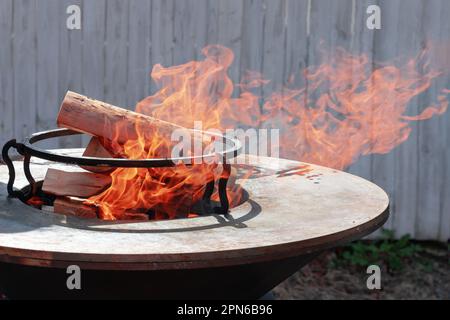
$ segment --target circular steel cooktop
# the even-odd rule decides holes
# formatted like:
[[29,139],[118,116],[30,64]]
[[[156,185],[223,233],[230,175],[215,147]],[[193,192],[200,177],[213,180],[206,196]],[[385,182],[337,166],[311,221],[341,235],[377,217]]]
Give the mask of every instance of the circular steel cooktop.
[[[18,200],[7,197],[6,184],[8,180],[8,171],[5,165],[0,166],[0,261],[33,266],[59,267],[73,262],[85,269],[167,270],[225,266],[292,257],[319,251],[366,235],[378,228],[387,220],[389,200],[385,192],[373,183],[356,176],[332,169],[283,159],[240,155],[254,164],[256,172],[251,178],[243,181],[238,178],[236,182],[242,184],[249,196],[248,200],[231,210],[228,216],[216,215],[187,219],[141,222],[86,220],[51,213],[32,208]],[[69,166],[32,158],[31,170],[36,179],[43,179],[48,168],[77,169]],[[17,174],[16,187],[25,186],[27,182],[19,167],[20,162],[16,162]],[[71,150],[59,151],[69,154],[76,154],[82,150]]]

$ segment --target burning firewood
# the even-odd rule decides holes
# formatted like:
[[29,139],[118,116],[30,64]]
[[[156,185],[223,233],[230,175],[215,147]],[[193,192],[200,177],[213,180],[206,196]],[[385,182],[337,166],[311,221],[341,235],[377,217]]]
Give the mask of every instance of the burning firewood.
[[[61,105],[57,121],[58,126],[89,134],[100,138],[102,144],[115,154],[119,151],[118,147],[130,141],[134,141],[140,138],[146,143],[150,144],[153,138],[160,136],[170,137],[173,130],[181,127],[146,115],[134,112],[108,104],[104,102],[98,101],[76,93],[68,91]],[[114,147],[108,144],[115,143]]]
[[[114,155],[110,152],[105,148],[104,148],[97,137],[92,137],[83,154],[84,157],[110,158]],[[97,173],[108,173],[110,172],[114,169],[110,167],[80,166],[85,170]]]
[[[85,219],[93,219],[99,217],[99,209],[97,206],[87,203],[85,199],[77,197],[57,197],[54,201],[53,205],[52,212],[68,216],[74,216]],[[123,213],[123,220],[149,220],[149,216],[146,209],[135,209],[133,210],[128,210]]]
[[84,204],[85,199],[74,197],[59,197],[55,199],[53,204],[54,208],[54,212],[65,215],[70,215],[75,216],[81,218],[87,218],[91,219],[93,218],[97,218],[97,214],[98,208],[94,206]]
[[[193,167],[155,168],[136,169],[118,168],[111,173],[112,185],[107,191],[99,195],[100,191],[107,184],[103,181],[97,186],[98,180],[89,181],[93,176],[76,177],[79,173],[71,175],[72,181],[68,181],[68,187],[62,188],[64,192],[58,190],[61,183],[59,178],[50,189],[48,185],[52,181],[50,177],[44,192],[51,191],[59,195],[75,195],[81,197],[88,197],[87,202],[99,207],[99,216],[103,219],[127,219],[141,214],[132,213],[135,208],[143,208],[157,212],[163,212],[172,218],[178,216],[185,216],[194,202],[202,197],[202,190],[209,180],[213,178],[211,172],[216,165],[202,165]],[[105,155],[115,157],[122,157],[132,159],[163,158],[171,156],[172,147],[178,142],[172,142],[170,138],[175,129],[188,130],[174,124],[124,109],[69,91],[63,100],[57,120],[58,126],[89,134],[95,137],[89,145],[84,156],[101,156]],[[211,137],[192,135],[192,139],[200,139],[203,147],[211,142]],[[98,168],[87,167],[86,169],[98,173]]]
[[48,169],[42,188],[43,191],[50,194],[58,196],[74,196],[76,197],[87,198],[98,194],[107,188],[111,183],[111,177],[108,175],[96,173],[82,172],[69,172],[53,169]]

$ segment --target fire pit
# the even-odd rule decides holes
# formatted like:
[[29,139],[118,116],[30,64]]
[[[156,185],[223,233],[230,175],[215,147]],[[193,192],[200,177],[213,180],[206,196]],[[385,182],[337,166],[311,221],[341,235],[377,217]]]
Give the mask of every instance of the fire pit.
[[[203,155],[187,157],[146,159],[120,159],[77,156],[60,154],[42,149],[34,146],[35,143],[48,139],[80,134],[79,132],[74,131],[67,129],[57,129],[44,132],[37,133],[26,139],[23,143],[19,143],[14,140],[7,142],[3,148],[2,153],[2,157],[8,167],[9,173],[9,178],[7,186],[7,190],[10,196],[18,198],[24,202],[28,201],[38,193],[38,188],[43,188],[37,183],[30,170],[30,161],[32,156],[51,161],[82,166],[106,168],[158,168],[173,167],[180,163],[186,163],[190,166],[198,161],[203,162],[219,156],[224,172],[218,182],[218,192],[220,199],[220,207],[210,207],[210,201],[215,187],[215,183],[214,179],[208,180],[203,197],[203,214],[209,211],[213,211],[220,214],[228,213],[229,205],[226,189],[227,182],[230,174],[231,166],[226,162],[237,156],[241,150],[240,141],[209,133],[203,133],[209,135],[223,145],[221,153],[213,152]],[[15,168],[9,156],[9,150],[14,147],[17,152],[24,156],[23,167],[25,175],[29,183],[29,187],[24,190],[14,190],[15,174]]]
[[[282,159],[242,155],[258,172],[244,181],[238,176],[235,183],[242,183],[247,196],[245,201],[224,215],[214,214],[194,218],[142,222],[89,220],[38,210],[17,199],[8,197],[7,185],[10,178],[7,166],[0,166],[0,289],[10,298],[191,298],[258,298],[282,281],[324,250],[364,236],[379,228],[387,220],[389,200],[385,192],[374,184],[356,176],[328,168]],[[43,179],[49,168],[70,170],[71,165],[31,158],[30,169],[36,182]],[[67,277],[66,268],[71,265],[77,265],[81,268],[82,290],[68,290],[66,284]],[[24,173],[16,172],[15,187],[23,188],[31,184]],[[80,155],[84,150],[56,150],[67,157]],[[16,161],[15,166],[23,165],[23,161]]]

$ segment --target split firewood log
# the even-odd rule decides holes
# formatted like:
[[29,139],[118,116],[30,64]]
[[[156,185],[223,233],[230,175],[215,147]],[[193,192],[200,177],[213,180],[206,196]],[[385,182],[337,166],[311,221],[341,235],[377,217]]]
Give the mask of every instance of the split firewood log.
[[[166,121],[118,107],[104,102],[92,99],[74,92],[68,91],[61,105],[57,120],[57,126],[85,133],[99,138],[99,142],[114,156],[123,156],[122,147],[128,142],[138,140],[144,144],[144,149],[147,150],[151,148],[154,152],[154,157],[170,157],[172,149],[179,141],[171,141],[171,137],[174,130],[180,130],[189,135],[193,143],[202,143],[203,149],[211,143],[211,136],[196,134],[191,130]],[[186,155],[192,150],[186,150]]]
[[124,145],[126,142],[136,140],[140,137],[146,143],[150,144],[153,137],[161,137],[170,138],[172,132],[176,129],[182,128],[174,124],[145,115],[114,106],[104,102],[92,99],[74,92],[68,91],[61,105],[57,120],[57,126],[63,127],[95,136],[101,138],[102,144],[115,154],[119,150],[111,150],[111,146],[107,144],[112,142],[119,145]]
[[42,190],[47,193],[58,196],[72,196],[86,198],[96,195],[100,193],[110,186],[111,182],[111,178],[109,175],[96,173],[84,172],[68,172],[50,168],[48,170],[43,183]]
[[60,214],[71,216],[75,216],[81,218],[85,218],[92,219],[97,217],[98,208],[94,206],[84,204],[85,199],[74,197],[58,197],[54,200],[53,207],[53,212]]
[[[110,158],[114,156],[102,145],[97,137],[92,137],[85,150],[83,154],[84,157]],[[84,169],[95,173],[109,173],[114,170],[114,168],[108,167],[84,166],[80,166]]]

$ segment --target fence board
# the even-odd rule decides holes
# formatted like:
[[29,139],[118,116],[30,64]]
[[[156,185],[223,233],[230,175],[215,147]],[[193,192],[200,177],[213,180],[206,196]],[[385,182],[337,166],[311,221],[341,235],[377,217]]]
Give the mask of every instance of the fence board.
[[134,0],[130,1],[129,20],[129,29],[128,68],[127,92],[126,96],[127,100],[127,104],[131,109],[135,109],[135,104],[150,94],[151,52],[150,54],[151,42],[150,34],[151,30],[151,2],[144,0]]
[[[242,45],[240,55],[240,64],[239,68],[241,77],[247,70],[263,72],[263,66],[262,64],[263,58],[264,38],[262,30],[264,30],[265,16],[265,7],[264,0],[251,0],[244,2],[243,14],[244,18],[242,28]],[[262,88],[255,89],[255,92],[258,96],[262,96]]]
[[[417,185],[427,192],[419,192],[417,205],[416,228],[417,236],[421,238],[426,237],[436,239],[439,237],[440,227],[440,220],[443,201],[446,197],[441,193],[444,188],[444,182],[441,178],[446,166],[450,166],[445,161],[445,149],[450,146],[444,144],[444,139],[435,139],[444,132],[446,123],[445,118],[440,117],[436,117],[427,121],[422,121],[417,123],[419,133],[418,138],[418,151],[419,167]],[[430,40],[439,38],[442,29],[448,18],[447,16],[441,16],[441,14],[444,4],[439,1],[432,1],[423,7],[421,28],[424,35],[424,39]],[[429,105],[442,89],[442,83],[439,79],[434,82],[429,90],[422,94],[419,101],[422,109]],[[446,5],[447,9],[450,7]]]
[[[106,20],[106,0],[97,0],[93,1],[84,1],[82,14],[83,18],[82,30],[83,44],[82,57],[83,61],[82,72],[82,93],[88,96],[100,100],[104,100],[105,72],[105,45],[104,45],[106,34],[105,30]],[[90,138],[86,135],[83,135],[82,140],[84,146]]]
[[[151,57],[152,65],[159,64],[167,67],[173,65],[173,61],[174,57],[173,53],[174,49],[174,30],[173,26],[174,10],[174,0],[156,0],[152,2],[151,44],[152,43]],[[157,88],[152,82],[151,87],[154,92]]]
[[283,78],[283,82],[285,85],[289,81],[291,76],[294,76],[293,80],[290,84],[297,88],[305,85],[304,78],[301,74],[306,66],[306,62],[309,43],[307,37],[307,15],[308,5],[307,1],[287,0],[286,7],[286,31],[285,52]]
[[201,54],[201,50],[206,44],[207,17],[206,17],[208,8],[207,3],[203,0],[175,0],[174,27],[174,64],[179,65],[198,58]]
[[[375,33],[374,39],[373,56],[374,61],[377,62],[390,60],[398,54],[398,46],[393,46],[392,43],[398,43],[404,41],[398,33],[398,31],[406,21],[404,21],[405,16],[401,13],[404,8],[401,7],[399,1],[379,1],[379,5],[383,14],[382,21],[382,29]],[[384,155],[372,154],[371,173],[371,180],[383,188],[389,195],[391,200],[395,199],[397,190],[395,186],[396,181],[395,168],[396,161],[394,151]],[[391,214],[388,221],[383,227],[392,230],[395,210],[395,202],[391,201],[390,208]],[[386,96],[386,99],[394,100],[396,97],[394,93],[390,96]]]
[[271,78],[271,82],[263,87],[263,98],[268,98],[274,90],[280,90],[284,80],[284,73],[285,57],[284,52],[286,44],[287,5],[285,0],[275,1],[267,0],[265,3],[265,15],[263,33],[263,45],[262,72],[266,77]]
[[3,145],[5,142],[14,137],[14,107],[13,82],[14,84],[13,53],[12,37],[13,31],[13,0],[0,1],[0,41],[2,45],[0,48],[0,110],[1,115],[0,120],[0,145]]
[[[395,188],[396,192],[395,197],[391,197],[392,206],[391,207],[392,222],[391,229],[394,225],[398,234],[406,234],[415,235],[415,231],[417,207],[417,201],[419,194],[419,188],[417,178],[417,174],[419,166],[418,151],[418,143],[419,129],[415,123],[411,123],[412,129],[408,141],[396,148],[393,152],[395,159]],[[391,55],[406,54],[413,52],[418,52],[421,50],[420,43],[423,33],[421,29],[421,25],[414,22],[421,18],[423,7],[423,1],[411,1],[409,6],[403,7],[400,3],[396,3],[398,16],[392,15],[392,24],[397,24],[398,32],[401,32],[401,36],[390,41],[396,41],[399,45],[396,52],[391,52],[386,58],[391,58]],[[419,99],[413,99],[408,106],[407,112],[414,115],[419,113],[420,103]],[[390,31],[396,33],[394,29]],[[391,10],[388,6],[387,10]]]
[[[379,31],[366,28],[366,21],[367,17],[366,10],[369,5],[376,4],[376,1],[366,0],[352,0],[352,11],[353,16],[350,23],[352,23],[350,33],[352,34],[350,46],[351,53],[357,55],[366,55],[368,60],[369,67],[368,68],[369,72],[373,72],[373,57],[374,35]],[[371,179],[371,174],[372,158],[369,156],[362,156],[346,170],[349,172],[358,175],[367,179]]]
[[14,2],[14,10],[13,14],[14,24],[13,58],[14,88],[14,135],[16,139],[21,140],[36,130],[36,20],[35,16],[36,8],[36,0],[20,0]]
[[[66,21],[68,16],[66,13],[67,7],[71,5],[78,5],[82,9],[82,0],[63,0],[58,2],[58,16],[57,16],[59,28],[59,51],[58,66],[59,100],[61,102],[67,90],[81,92],[83,88],[82,81],[83,52],[82,31],[80,30],[69,30],[66,26]],[[60,138],[60,147],[80,147],[82,143],[81,135],[76,136]]]
[[127,104],[127,99],[126,95],[127,89],[127,79],[128,33],[129,9],[130,1],[114,0],[108,0],[106,3],[106,23],[105,78],[104,97],[107,102],[129,109],[131,108]]
[[[58,25],[59,19],[54,19],[59,13],[58,0],[41,1],[36,7],[37,56],[37,79],[36,83],[37,89],[37,99],[36,104],[37,114],[36,125],[38,130],[48,130],[56,127],[56,115],[60,106],[58,87],[58,63],[58,52],[53,45],[58,42],[60,26]],[[42,146],[48,148],[55,148],[59,145],[57,140],[53,139],[42,143]]]
[[[447,111],[445,115],[441,116],[440,121],[440,127],[442,131],[438,133],[438,137],[429,137],[434,140],[442,141],[441,146],[443,149],[437,151],[443,153],[441,168],[441,176],[437,178],[442,182],[439,197],[441,213],[439,222],[440,226],[438,240],[445,241],[450,239],[450,146],[450,111]],[[448,18],[448,12],[450,12],[450,2],[445,0],[439,1],[440,14],[436,14],[440,16],[440,25],[439,34],[435,35],[434,44],[434,59],[436,67],[445,72],[440,85],[445,88],[450,88],[450,75],[448,71],[450,68],[450,21]]]
[[232,81],[236,83],[240,82],[240,56],[242,41],[242,30],[244,1],[238,0],[230,0],[228,1],[220,1],[219,4],[218,29],[218,38],[217,36],[218,43],[228,47],[228,48],[232,49],[235,54],[235,58],[231,67],[230,66],[229,74]]

